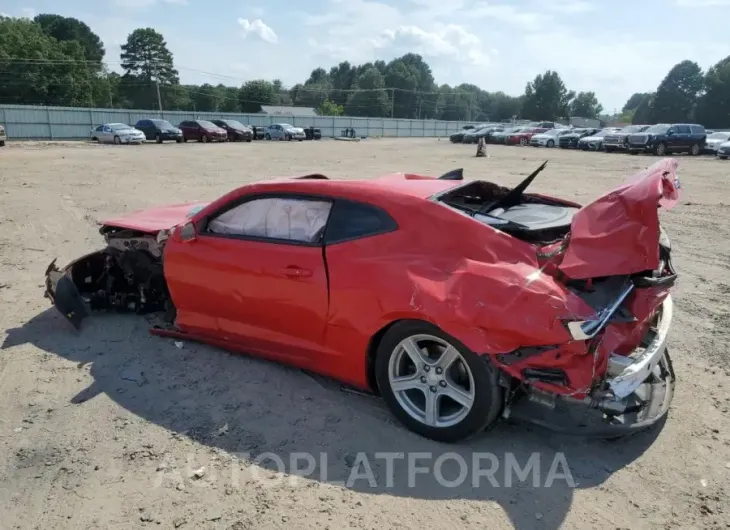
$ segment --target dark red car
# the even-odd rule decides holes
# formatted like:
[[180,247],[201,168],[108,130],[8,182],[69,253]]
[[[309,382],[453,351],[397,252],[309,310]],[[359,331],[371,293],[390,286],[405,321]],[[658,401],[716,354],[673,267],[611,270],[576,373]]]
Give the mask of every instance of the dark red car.
[[528,145],[533,135],[545,132],[550,129],[541,127],[539,128],[525,128],[518,131],[512,133],[505,138],[505,143],[508,145],[520,145],[524,146]]
[[674,388],[674,375],[665,344],[673,313],[670,290],[677,278],[670,260],[670,241],[658,222],[658,206],[673,207],[680,193],[675,160],[666,159],[637,175],[626,184],[583,207],[569,201],[524,192],[545,164],[512,190],[487,181],[464,181],[460,169],[437,178],[403,173],[370,180],[331,180],[320,174],[271,180],[242,186],[213,201],[161,207],[104,221],[101,230],[107,247],[82,257],[59,270],[53,261],[46,271],[45,293],[76,328],[91,311],[165,312],[160,325],[151,330],[155,335],[202,342],[303,368],[381,395],[394,414],[411,430],[442,442],[461,440],[524,407],[539,406],[532,419],[545,423],[553,410],[576,406],[600,417],[601,429],[611,436],[650,426],[666,415]]
[[183,141],[194,140],[201,142],[228,141],[228,135],[226,130],[207,120],[187,120],[180,123],[178,128],[182,130],[183,136]]

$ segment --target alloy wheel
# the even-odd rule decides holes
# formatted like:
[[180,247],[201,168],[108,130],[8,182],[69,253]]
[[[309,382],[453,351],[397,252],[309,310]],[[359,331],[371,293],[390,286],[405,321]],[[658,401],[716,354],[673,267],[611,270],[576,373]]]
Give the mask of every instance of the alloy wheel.
[[388,372],[389,384],[398,403],[407,414],[417,421],[430,427],[444,428],[452,426],[460,422],[470,413],[475,401],[475,388],[474,377],[467,363],[458,350],[445,340],[430,334],[420,334],[407,337],[398,344],[389,359]]

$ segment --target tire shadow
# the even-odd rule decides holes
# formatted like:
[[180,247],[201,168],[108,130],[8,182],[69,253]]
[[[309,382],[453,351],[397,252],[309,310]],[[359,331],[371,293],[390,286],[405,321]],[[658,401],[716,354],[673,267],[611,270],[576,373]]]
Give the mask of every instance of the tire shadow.
[[301,475],[301,480],[340,485],[365,494],[445,501],[460,499],[498,503],[517,529],[558,529],[571,509],[575,489],[596,487],[642,455],[658,436],[662,425],[614,443],[555,434],[528,424],[501,422],[491,431],[459,445],[441,444],[414,435],[399,425],[378,398],[344,392],[336,382],[287,367],[193,343],[177,347],[174,341],[150,336],[146,319],[131,315],[98,315],[85,320],[80,333],[75,331],[52,307],[18,328],[8,329],[2,350],[27,343],[81,366],[89,365],[94,382],[82,391],[69,389],[69,402],[81,407],[102,393],[137,416],[204,445],[225,451],[245,468],[283,471],[286,476]]

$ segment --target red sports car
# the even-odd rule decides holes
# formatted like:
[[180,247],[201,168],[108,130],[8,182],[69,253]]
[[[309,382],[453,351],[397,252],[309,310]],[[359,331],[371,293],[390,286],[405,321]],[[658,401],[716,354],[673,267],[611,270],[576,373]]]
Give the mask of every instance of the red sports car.
[[665,345],[673,311],[669,292],[677,277],[670,260],[670,243],[658,220],[658,206],[673,207],[680,193],[675,160],[665,159],[637,175],[626,184],[583,207],[569,201],[525,192],[544,164],[514,189],[481,180],[464,181],[461,169],[436,178],[412,174],[395,174],[373,180],[334,180],[318,174],[247,184],[209,203],[190,203],[149,210],[105,221],[101,228],[107,247],[80,258],[60,270],[51,262],[46,274],[46,295],[77,329],[91,310],[161,312],[160,325],[150,330],[157,335],[197,341],[294,365],[381,395],[394,414],[412,431],[440,441],[458,441],[515,412],[519,403],[540,406],[536,421],[543,421],[557,404],[600,416],[611,436],[654,424],[667,414],[675,379]]
[[536,134],[545,132],[550,129],[544,128],[526,128],[519,131],[513,133],[506,137],[505,142],[508,145],[522,145],[524,146],[529,144],[531,138]]

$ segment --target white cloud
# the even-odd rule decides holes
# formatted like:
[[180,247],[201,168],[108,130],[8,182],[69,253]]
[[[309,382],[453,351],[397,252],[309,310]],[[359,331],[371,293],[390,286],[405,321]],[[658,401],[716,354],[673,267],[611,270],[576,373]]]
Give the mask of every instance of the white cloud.
[[715,7],[719,7],[730,6],[730,0],[675,0],[675,4],[679,7],[688,8],[698,8]]
[[524,10],[523,8],[505,4],[493,4],[489,2],[479,2],[472,8],[468,9],[469,16],[474,19],[485,18],[491,19],[511,25],[527,31],[539,31],[545,27],[553,21],[553,16],[542,12],[532,12]]
[[242,18],[238,18],[238,24],[243,28],[243,37],[245,38],[250,34],[256,35],[262,40],[274,44],[278,43],[278,36],[273,30],[260,19],[256,19],[252,21]]
[[401,26],[394,30],[386,30],[381,36],[381,40],[377,42],[378,47],[392,46],[416,52],[428,57],[446,57],[455,59],[461,62],[477,66],[482,66],[489,63],[489,57],[480,39],[459,25],[449,24],[437,28],[432,31],[428,31],[416,26],[411,25]]

